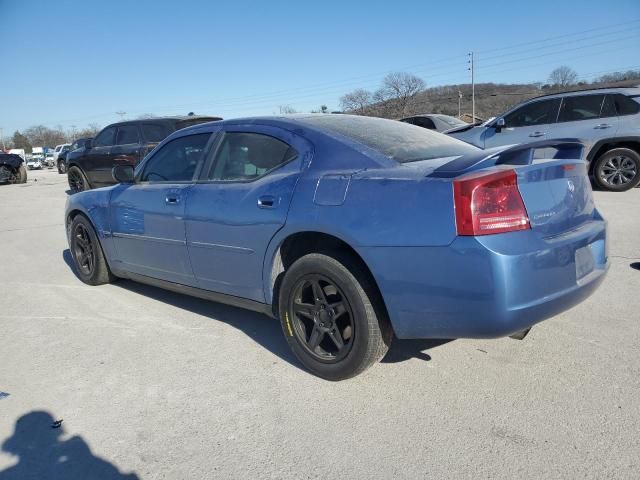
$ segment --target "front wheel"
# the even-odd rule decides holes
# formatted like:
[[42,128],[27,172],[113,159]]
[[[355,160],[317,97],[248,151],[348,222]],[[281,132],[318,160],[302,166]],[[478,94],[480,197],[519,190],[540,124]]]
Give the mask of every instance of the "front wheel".
[[594,180],[598,187],[605,190],[620,192],[628,190],[637,186],[640,182],[640,155],[636,152],[627,148],[615,148],[606,152],[596,159],[593,170]]
[[27,171],[24,165],[20,165],[16,174],[16,183],[22,184],[27,182]]
[[317,376],[334,381],[356,376],[384,356],[393,336],[384,307],[368,273],[357,259],[347,254],[328,254],[313,253],[302,257],[292,264],[285,274],[280,290],[279,302],[280,318],[285,337],[294,353],[304,366]]
[[69,241],[70,249],[76,271],[80,279],[85,283],[91,285],[99,285],[112,282],[114,278],[110,271],[100,244],[94,229],[92,225],[85,216],[78,214],[73,220],[68,228]]
[[63,161],[59,161],[57,164],[58,173],[61,174],[62,174],[66,173],[66,165]]

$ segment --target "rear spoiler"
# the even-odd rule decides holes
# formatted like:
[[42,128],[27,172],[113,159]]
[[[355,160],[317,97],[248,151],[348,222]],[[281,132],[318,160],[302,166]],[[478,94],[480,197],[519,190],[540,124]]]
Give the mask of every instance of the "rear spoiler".
[[550,148],[557,150],[551,158],[555,159],[576,160],[583,159],[585,144],[577,139],[553,139],[490,149],[460,157],[434,170],[429,176],[440,178],[452,178],[468,172],[496,165],[529,165],[535,160],[535,151]]

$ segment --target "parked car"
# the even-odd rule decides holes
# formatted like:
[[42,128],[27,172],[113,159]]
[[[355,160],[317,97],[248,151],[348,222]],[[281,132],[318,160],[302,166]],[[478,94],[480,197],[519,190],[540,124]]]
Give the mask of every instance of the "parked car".
[[27,179],[27,172],[24,165],[24,161],[18,154],[6,154],[0,152],[0,183],[26,183]]
[[445,132],[454,128],[468,126],[469,124],[455,117],[441,114],[421,114],[401,119],[400,121],[421,127],[441,132]]
[[71,144],[69,143],[64,143],[66,144],[61,144],[56,146],[54,149],[53,154],[53,158],[56,163],[58,159],[60,154],[64,151],[65,147],[67,147],[67,151]]
[[613,191],[626,191],[640,184],[640,88],[610,88],[578,91],[537,97],[521,104],[490,122],[480,126],[456,129],[447,133],[454,137],[482,148],[489,148],[503,145],[523,143],[541,139],[579,138],[587,144],[586,158],[590,163],[589,171],[597,185],[603,189]]
[[82,149],[68,156],[68,180],[70,189],[73,193],[89,189],[114,184],[111,171],[114,166],[124,164],[135,166],[161,141],[174,131],[202,123],[221,119],[220,117],[202,116],[185,116],[135,120],[115,123],[106,127],[91,141],[87,141]]
[[[79,279],[93,286],[122,277],[279,317],[289,346],[309,371],[333,381],[357,375],[383,356],[392,338],[484,338],[523,334],[533,325],[582,301],[600,285],[608,268],[606,224],[595,207],[580,142],[551,141],[485,151],[442,134],[400,122],[378,118],[328,114],[239,119],[196,126],[173,133],[137,166],[122,164],[112,170],[119,185],[69,196],[65,214],[70,249]],[[555,147],[558,158],[531,163],[532,150]]]
[[[88,137],[84,138],[78,139],[68,146],[63,147],[61,151],[58,156],[57,163],[58,172],[62,174],[67,173],[67,158],[69,154],[78,150],[84,149],[86,144],[92,140],[92,137]],[[77,152],[79,156],[83,152]]]
[[38,170],[42,169],[44,165],[44,161],[43,158],[39,157],[32,157],[27,163],[27,168],[30,170],[38,169]]

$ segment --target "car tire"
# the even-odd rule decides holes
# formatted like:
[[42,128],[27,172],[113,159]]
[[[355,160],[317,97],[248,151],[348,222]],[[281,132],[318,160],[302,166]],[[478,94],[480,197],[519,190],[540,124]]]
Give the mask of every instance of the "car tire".
[[86,177],[79,167],[74,165],[69,168],[67,174],[68,178],[68,182],[71,193],[78,193],[90,189],[89,183]]
[[111,272],[105,258],[101,245],[94,229],[90,221],[83,214],[77,214],[69,226],[68,234],[70,250],[74,263],[75,270],[79,278],[85,283],[89,285],[100,285],[112,282],[115,278]]
[[66,172],[66,166],[64,162],[62,161],[58,161],[57,164],[58,173],[61,174],[65,174]]
[[308,254],[295,261],[286,271],[279,290],[279,316],[285,337],[294,354],[307,369],[319,377],[333,381],[343,380],[360,374],[385,355],[393,337],[393,333],[383,303],[370,275],[359,259],[351,255],[331,252],[327,254],[321,253]]
[[15,177],[16,179],[15,183],[23,184],[27,182],[27,171],[24,165],[20,165],[17,172]]
[[640,154],[628,148],[615,148],[605,152],[596,159],[593,168],[593,176],[595,184],[601,189],[610,191],[621,192],[629,190],[640,184]]

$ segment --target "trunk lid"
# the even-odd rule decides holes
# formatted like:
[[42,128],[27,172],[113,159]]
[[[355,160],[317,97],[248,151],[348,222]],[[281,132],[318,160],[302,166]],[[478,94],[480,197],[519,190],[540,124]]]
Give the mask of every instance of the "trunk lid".
[[485,169],[489,172],[499,169],[511,169],[516,172],[518,185],[529,219],[532,229],[545,237],[558,235],[575,229],[594,218],[595,210],[591,185],[588,177],[587,164],[582,158],[584,146],[581,142],[571,139],[538,142],[483,151],[478,154],[461,157],[436,169],[429,176],[445,178],[456,178],[471,172]]

